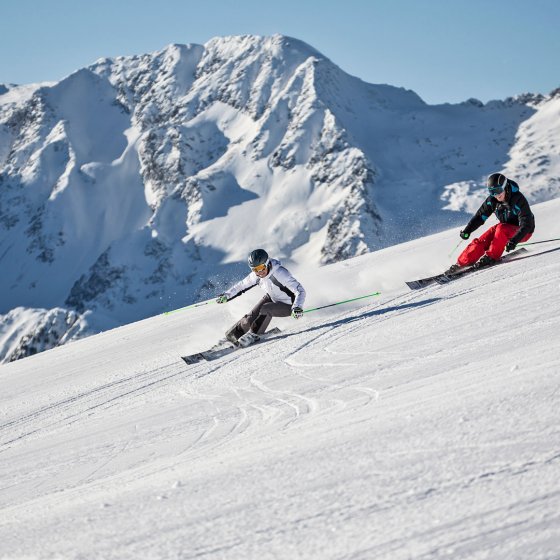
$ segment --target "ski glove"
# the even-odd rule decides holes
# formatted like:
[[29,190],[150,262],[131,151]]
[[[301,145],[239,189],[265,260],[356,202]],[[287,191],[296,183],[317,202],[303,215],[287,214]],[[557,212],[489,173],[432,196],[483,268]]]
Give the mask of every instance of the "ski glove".
[[461,232],[460,230],[460,237],[465,240],[469,239],[470,235],[470,233],[466,232],[462,230]]
[[216,303],[221,304],[225,303],[228,301],[228,297],[224,294],[220,294],[216,299]]
[[293,308],[292,309],[291,315],[294,319],[298,319],[302,317],[303,315],[303,309],[300,307],[295,307]]
[[507,242],[506,248],[506,252],[512,251],[515,250],[517,243],[511,240]]

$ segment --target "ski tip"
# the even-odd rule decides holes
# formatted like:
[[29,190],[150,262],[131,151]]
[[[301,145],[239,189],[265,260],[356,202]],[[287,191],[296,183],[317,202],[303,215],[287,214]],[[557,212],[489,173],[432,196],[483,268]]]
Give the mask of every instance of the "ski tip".
[[181,358],[187,365],[191,365],[204,361],[204,357],[200,354],[194,354],[196,355],[186,356],[181,356]]
[[431,278],[419,279],[421,280],[407,281],[405,282],[408,287],[412,290],[416,290],[424,288],[431,285],[435,283],[435,278],[433,277],[429,277]]

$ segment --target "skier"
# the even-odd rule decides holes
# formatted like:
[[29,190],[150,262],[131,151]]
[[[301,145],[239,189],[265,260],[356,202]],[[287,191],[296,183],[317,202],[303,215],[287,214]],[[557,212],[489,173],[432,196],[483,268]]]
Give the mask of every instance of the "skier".
[[487,180],[487,187],[489,195],[464,229],[460,231],[460,237],[465,240],[494,213],[500,222],[493,226],[480,236],[472,241],[459,256],[456,262],[444,274],[452,274],[467,266],[474,264],[474,268],[481,268],[495,264],[504,252],[514,250],[517,244],[529,240],[535,228],[535,218],[525,197],[520,191],[517,183],[500,173],[492,173]]
[[253,309],[238,321],[231,329],[226,332],[226,338],[235,345],[248,346],[260,339],[260,334],[264,333],[273,317],[286,317],[290,315],[297,320],[303,316],[303,306],[306,293],[303,287],[278,260],[270,259],[266,251],[262,249],[256,249],[248,255],[248,264],[252,271],[245,278],[217,297],[216,302],[221,305],[240,295],[258,284],[266,294]]

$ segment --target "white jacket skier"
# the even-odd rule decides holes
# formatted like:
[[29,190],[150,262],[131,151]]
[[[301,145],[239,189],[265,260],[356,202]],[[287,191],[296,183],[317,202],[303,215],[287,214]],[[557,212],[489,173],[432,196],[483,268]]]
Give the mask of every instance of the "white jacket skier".
[[273,317],[286,317],[291,315],[297,319],[303,315],[303,309],[306,293],[303,287],[285,267],[277,259],[270,259],[267,253],[262,249],[256,249],[249,254],[248,261],[251,271],[245,278],[231,287],[216,299],[217,303],[224,303],[240,295],[258,285],[266,294],[255,307],[231,328],[225,335],[232,343],[246,346],[260,339],[258,335],[264,333]]

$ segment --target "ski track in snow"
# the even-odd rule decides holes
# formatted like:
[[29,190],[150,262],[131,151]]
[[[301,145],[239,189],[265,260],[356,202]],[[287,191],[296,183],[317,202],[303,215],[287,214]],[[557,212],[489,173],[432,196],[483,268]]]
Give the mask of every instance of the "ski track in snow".
[[[0,419],[0,560],[19,557],[86,558],[182,558],[483,559],[555,559],[560,549],[560,382],[560,356],[559,251],[535,250],[526,258],[444,285],[411,292],[404,288],[368,304],[290,323],[280,335],[212,362],[186,366],[164,343],[175,339],[171,329],[185,330],[197,320],[194,315],[170,318],[164,331],[147,321],[0,368],[0,381],[5,388]],[[153,348],[164,348],[154,359]],[[42,372],[34,385],[34,371]]]

